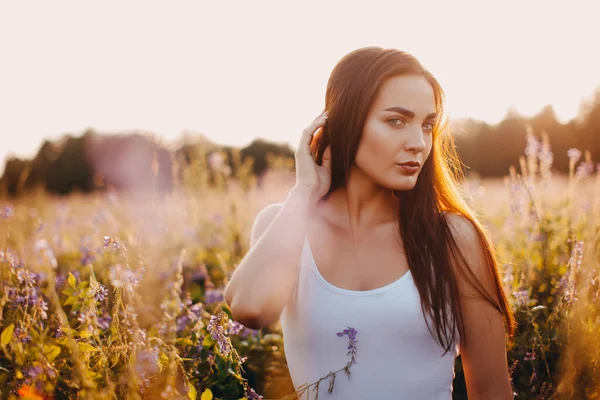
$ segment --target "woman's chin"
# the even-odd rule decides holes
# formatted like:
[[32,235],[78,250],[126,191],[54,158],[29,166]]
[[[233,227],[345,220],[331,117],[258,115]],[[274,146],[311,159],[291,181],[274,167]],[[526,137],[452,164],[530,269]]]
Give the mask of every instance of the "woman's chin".
[[414,176],[409,176],[398,179],[394,179],[394,181],[389,183],[391,184],[387,186],[393,190],[400,191],[405,191],[412,190],[415,186],[417,181],[417,177],[416,175]]

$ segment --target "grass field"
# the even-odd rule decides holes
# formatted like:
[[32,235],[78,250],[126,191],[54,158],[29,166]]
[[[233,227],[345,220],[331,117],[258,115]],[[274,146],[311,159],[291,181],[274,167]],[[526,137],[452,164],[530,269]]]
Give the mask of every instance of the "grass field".
[[[293,391],[285,365],[281,330],[277,324],[254,332],[231,320],[221,294],[227,278],[248,249],[249,232],[256,213],[267,204],[283,200],[294,181],[293,171],[281,163],[274,166],[267,176],[258,181],[252,177],[222,177],[216,186],[206,185],[206,179],[188,179],[171,195],[108,192],[87,196],[75,194],[63,199],[38,192],[19,199],[0,200],[1,331],[0,382],[1,398],[44,398],[227,399],[280,398]],[[465,194],[492,236],[498,255],[506,290],[510,297],[519,323],[514,345],[509,350],[509,365],[516,399],[573,399],[600,398],[600,360],[599,173],[572,154],[572,176],[549,176],[549,165],[530,153],[507,178],[481,181],[470,178],[464,186]],[[460,357],[457,361],[454,399],[465,398]]]

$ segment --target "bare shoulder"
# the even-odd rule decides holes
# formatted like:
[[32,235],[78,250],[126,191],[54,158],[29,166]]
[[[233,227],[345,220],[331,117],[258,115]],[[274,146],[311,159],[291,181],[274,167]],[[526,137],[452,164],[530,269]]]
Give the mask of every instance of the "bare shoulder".
[[445,212],[444,216],[450,228],[455,240],[463,242],[461,245],[467,245],[471,242],[471,246],[479,241],[479,236],[475,227],[470,219],[461,214],[453,212]]
[[[466,267],[470,272],[464,271],[467,275],[475,277],[484,287],[488,293],[494,293],[495,289],[493,279],[494,271],[489,257],[491,250],[490,245],[484,231],[482,238],[479,232],[479,228],[468,218],[460,214],[452,212],[447,212],[444,215],[456,244],[466,263]],[[459,285],[465,293],[474,294],[477,292],[470,285],[464,284],[471,279],[467,279],[463,273],[456,273]]]
[[265,207],[259,212],[255,218],[251,232],[250,243],[250,247],[253,247],[277,215],[283,206],[283,203],[274,203]]

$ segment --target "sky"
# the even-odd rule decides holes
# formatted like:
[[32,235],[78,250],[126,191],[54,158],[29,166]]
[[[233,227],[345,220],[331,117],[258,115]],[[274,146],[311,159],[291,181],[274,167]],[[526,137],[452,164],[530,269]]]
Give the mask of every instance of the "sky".
[[600,29],[597,21],[600,9],[596,1],[449,1],[307,1],[297,2],[273,1],[65,1],[0,1],[0,162],[10,155],[33,157],[44,139],[56,139],[67,133],[77,137],[89,128],[106,133],[121,133],[137,130],[151,133],[167,144],[185,134],[201,134],[218,143],[243,147],[257,137],[296,147],[302,131],[323,110],[326,82],[335,64],[348,52],[364,46],[392,47],[413,53],[438,79],[446,93],[451,118],[471,117],[493,123],[500,121],[511,106],[527,117],[536,113],[546,104],[552,104],[563,123],[576,116],[582,97],[589,96],[600,83],[600,55],[594,50]]

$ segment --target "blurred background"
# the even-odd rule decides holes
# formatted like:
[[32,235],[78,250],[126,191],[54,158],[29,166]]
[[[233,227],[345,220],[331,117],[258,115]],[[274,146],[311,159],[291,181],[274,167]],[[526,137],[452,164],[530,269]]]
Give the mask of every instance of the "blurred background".
[[[437,77],[446,93],[451,128],[466,176],[460,182],[461,191],[492,238],[504,287],[518,323],[515,339],[507,348],[509,370],[515,399],[600,399],[600,58],[595,46],[600,36],[600,6],[595,1],[461,1],[277,2],[39,1],[17,2],[0,0],[0,379],[0,399],[126,398],[147,399],[289,399],[296,398],[287,368],[280,323],[254,331],[232,320],[222,290],[248,250],[250,231],[257,212],[270,203],[284,201],[295,181],[294,152],[303,129],[323,110],[327,79],[336,63],[348,52],[366,46],[397,48],[412,53]],[[454,399],[468,399],[460,356],[455,364]],[[335,385],[346,383],[342,373]]]
[[[157,151],[160,165],[200,140],[211,144],[211,149],[234,147],[255,159],[254,172],[262,172],[267,151],[290,157],[302,131],[323,108],[326,82],[335,63],[350,50],[369,45],[398,48],[413,53],[436,75],[445,90],[459,153],[470,170],[484,176],[502,176],[521,153],[526,141],[526,125],[547,133],[556,156],[554,166],[558,172],[568,172],[567,148],[582,147],[599,156],[598,128],[600,119],[600,58],[590,47],[598,33],[595,2],[572,2],[568,7],[554,2],[413,2],[405,5],[392,2],[357,3],[337,2],[290,4],[262,2],[224,4],[201,2],[117,2],[89,3],[61,2],[2,2],[0,8],[0,40],[3,61],[0,65],[0,131],[3,138],[0,153],[3,191],[12,194],[40,183],[53,193],[95,189],[94,175],[118,186],[143,185],[142,165]],[[170,174],[164,174],[159,184],[170,188]]]

